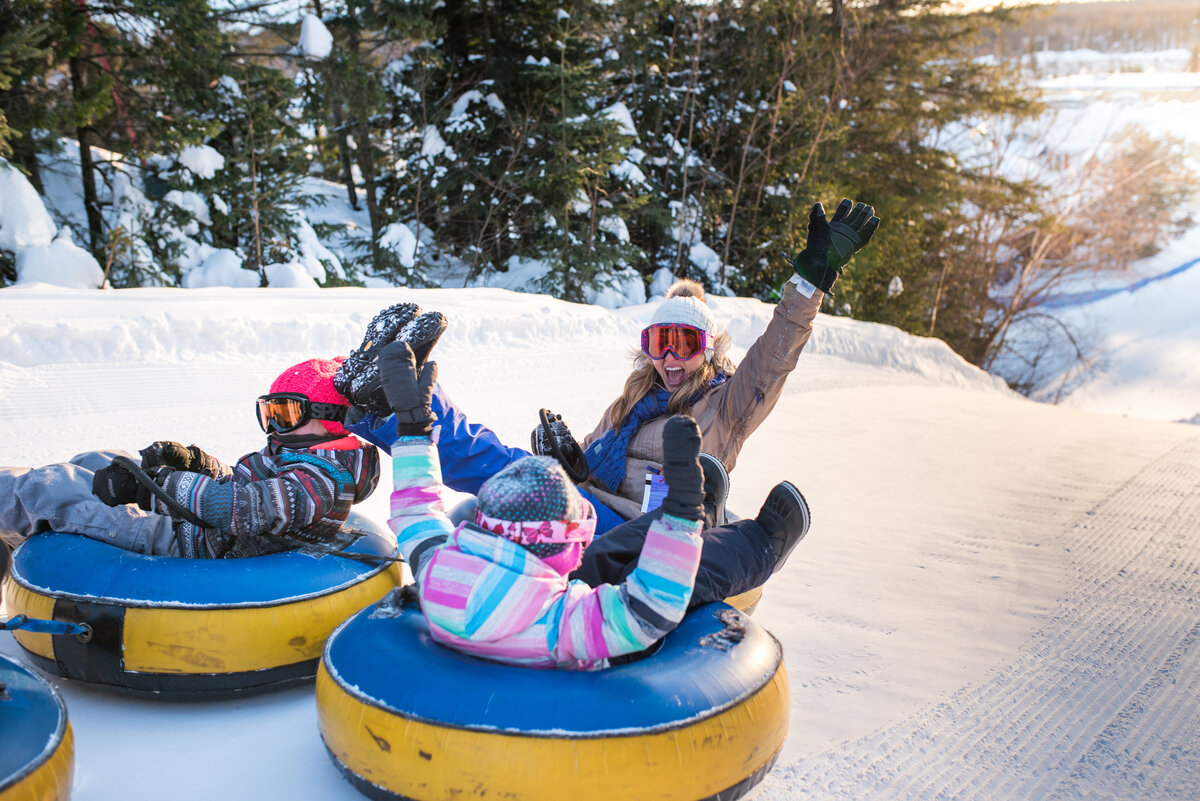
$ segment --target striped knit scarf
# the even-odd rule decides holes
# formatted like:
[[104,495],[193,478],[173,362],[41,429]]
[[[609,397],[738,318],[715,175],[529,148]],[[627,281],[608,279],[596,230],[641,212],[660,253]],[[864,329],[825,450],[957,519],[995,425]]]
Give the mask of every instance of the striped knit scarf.
[[[619,427],[607,431],[590,445],[584,453],[592,476],[611,492],[616,492],[625,477],[627,452],[631,439],[642,424],[667,413],[671,393],[665,387],[657,387],[638,401]],[[723,371],[714,375],[712,379],[689,398],[687,405],[692,406],[706,394],[724,383],[729,378]]]

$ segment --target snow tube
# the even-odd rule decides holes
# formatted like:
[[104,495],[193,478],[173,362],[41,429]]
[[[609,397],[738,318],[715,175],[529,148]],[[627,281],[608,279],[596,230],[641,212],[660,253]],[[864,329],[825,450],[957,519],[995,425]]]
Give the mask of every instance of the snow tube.
[[62,699],[45,680],[11,659],[0,655],[0,801],[65,801],[70,795],[74,766],[74,737]]
[[440,801],[469,797],[519,798],[528,801],[606,801],[639,798],[667,801],[730,800],[743,796],[769,771],[784,741],[788,725],[788,685],[780,644],[766,630],[729,605],[715,602],[692,611],[649,657],[600,671],[537,670],[485,661],[434,643],[421,611],[409,606],[395,616],[373,617],[369,608],[344,623],[328,640],[317,679],[318,722],[323,741],[338,768],[359,791],[371,798]]
[[[144,556],[75,534],[49,533],[33,536],[16,549],[5,593],[8,614],[84,623],[92,629],[88,635],[54,637],[21,631],[13,633],[36,666],[48,672],[112,689],[175,698],[214,697],[287,686],[313,679],[326,637],[347,617],[376,601],[402,582],[399,562],[359,561],[334,554],[315,556],[296,551],[243,559],[207,560]],[[386,557],[395,554],[394,535],[360,515],[352,514],[345,525],[364,534],[345,551]]]
[[761,585],[743,593],[732,596],[725,599],[725,603],[738,609],[747,614],[753,614],[761,600],[763,593],[763,589]]

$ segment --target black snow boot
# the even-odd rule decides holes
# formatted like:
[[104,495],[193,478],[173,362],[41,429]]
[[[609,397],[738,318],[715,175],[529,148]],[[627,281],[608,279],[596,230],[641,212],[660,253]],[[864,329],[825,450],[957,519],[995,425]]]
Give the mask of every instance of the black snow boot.
[[404,341],[412,348],[418,372],[447,326],[447,319],[438,311],[422,312],[416,304],[399,304],[383,311],[369,324],[362,347],[349,355],[333,378],[334,386],[347,397],[353,405],[360,407],[380,418],[387,417],[391,412],[379,375],[377,357],[383,346],[393,341]]
[[582,449],[559,414],[552,413],[546,409],[540,409],[539,414],[540,423],[531,433],[531,450],[535,455],[550,456],[559,461],[573,482],[581,483],[590,477],[590,471]]
[[793,549],[805,536],[809,528],[811,519],[808,504],[797,488],[789,482],[785,481],[776,485],[769,494],[756,518],[757,522],[764,528],[769,536],[776,558],[775,566],[773,572],[778,572],[784,565]]
[[706,512],[709,518],[708,527],[722,526],[727,522],[725,508],[730,485],[728,473],[722,462],[713,455],[701,452],[698,459],[703,472],[705,493],[704,503]]

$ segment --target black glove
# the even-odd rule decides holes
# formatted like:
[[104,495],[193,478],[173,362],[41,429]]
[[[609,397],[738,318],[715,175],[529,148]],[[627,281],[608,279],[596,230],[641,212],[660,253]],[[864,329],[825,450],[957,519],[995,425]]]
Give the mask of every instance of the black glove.
[[431,410],[432,389],[437,376],[436,362],[426,361],[418,377],[413,352],[407,343],[397,340],[387,345],[378,356],[379,375],[389,405],[395,417],[397,433],[402,436],[430,436],[436,419]]
[[874,215],[874,208],[859,202],[856,206],[850,199],[842,199],[832,219],[827,221],[822,203],[815,203],[811,209],[806,247],[793,258],[792,265],[797,274],[827,294],[832,294],[831,289],[853,256],[869,242],[879,225],[879,218]]
[[114,506],[136,503],[141,509],[151,510],[151,496],[149,490],[141,486],[129,470],[118,464],[112,464],[99,470],[94,474],[92,491],[105,505]]
[[172,441],[157,441],[139,451],[142,466],[151,472],[156,467],[166,466],[174,469],[203,474],[215,478],[219,477],[221,465],[217,459],[206,453],[194,444],[186,447],[180,443]]
[[704,516],[704,478],[698,459],[701,447],[701,435],[697,424],[693,418],[680,415],[671,418],[666,422],[663,434],[663,477],[668,487],[667,495],[662,504],[663,513],[689,520],[702,520]]
[[563,466],[572,482],[579,483],[586,481],[590,475],[590,469],[582,449],[559,414],[552,413],[547,409],[540,409],[539,414],[540,425],[531,432],[531,453],[554,458]]

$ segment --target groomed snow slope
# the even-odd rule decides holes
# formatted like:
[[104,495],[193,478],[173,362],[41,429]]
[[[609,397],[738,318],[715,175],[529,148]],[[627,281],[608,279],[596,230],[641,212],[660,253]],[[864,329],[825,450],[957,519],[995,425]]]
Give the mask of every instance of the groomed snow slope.
[[[1200,434],[1194,426],[1134,420],[1036,404],[1011,393],[940,345],[881,327],[821,316],[812,342],[769,421],[750,439],[733,474],[731,508],[751,515],[776,480],[792,479],[815,511],[812,532],[769,586],[755,617],[783,642],[791,684],[791,728],[777,766],[753,797],[760,799],[839,798],[1200,798],[1199,686],[1200,544],[1189,525],[1200,511]],[[100,446],[134,450],[157,438],[195,442],[228,461],[261,443],[251,404],[281,368],[305,358],[347,351],[376,309],[409,298],[448,314],[451,326],[435,352],[444,385],[465,410],[517,445],[526,442],[539,406],[561,412],[578,435],[589,431],[628,373],[628,349],[653,307],[611,310],[496,290],[137,290],[102,292],[20,287],[0,291],[0,463],[32,466]],[[225,702],[172,704],[116,697],[59,680],[77,736],[77,799],[359,799],[331,765],[318,738],[311,689]],[[717,315],[744,350],[766,323],[771,308],[755,301],[714,299]],[[386,517],[386,486],[359,508],[380,521]],[[1,634],[0,653],[18,653],[10,634]]]

